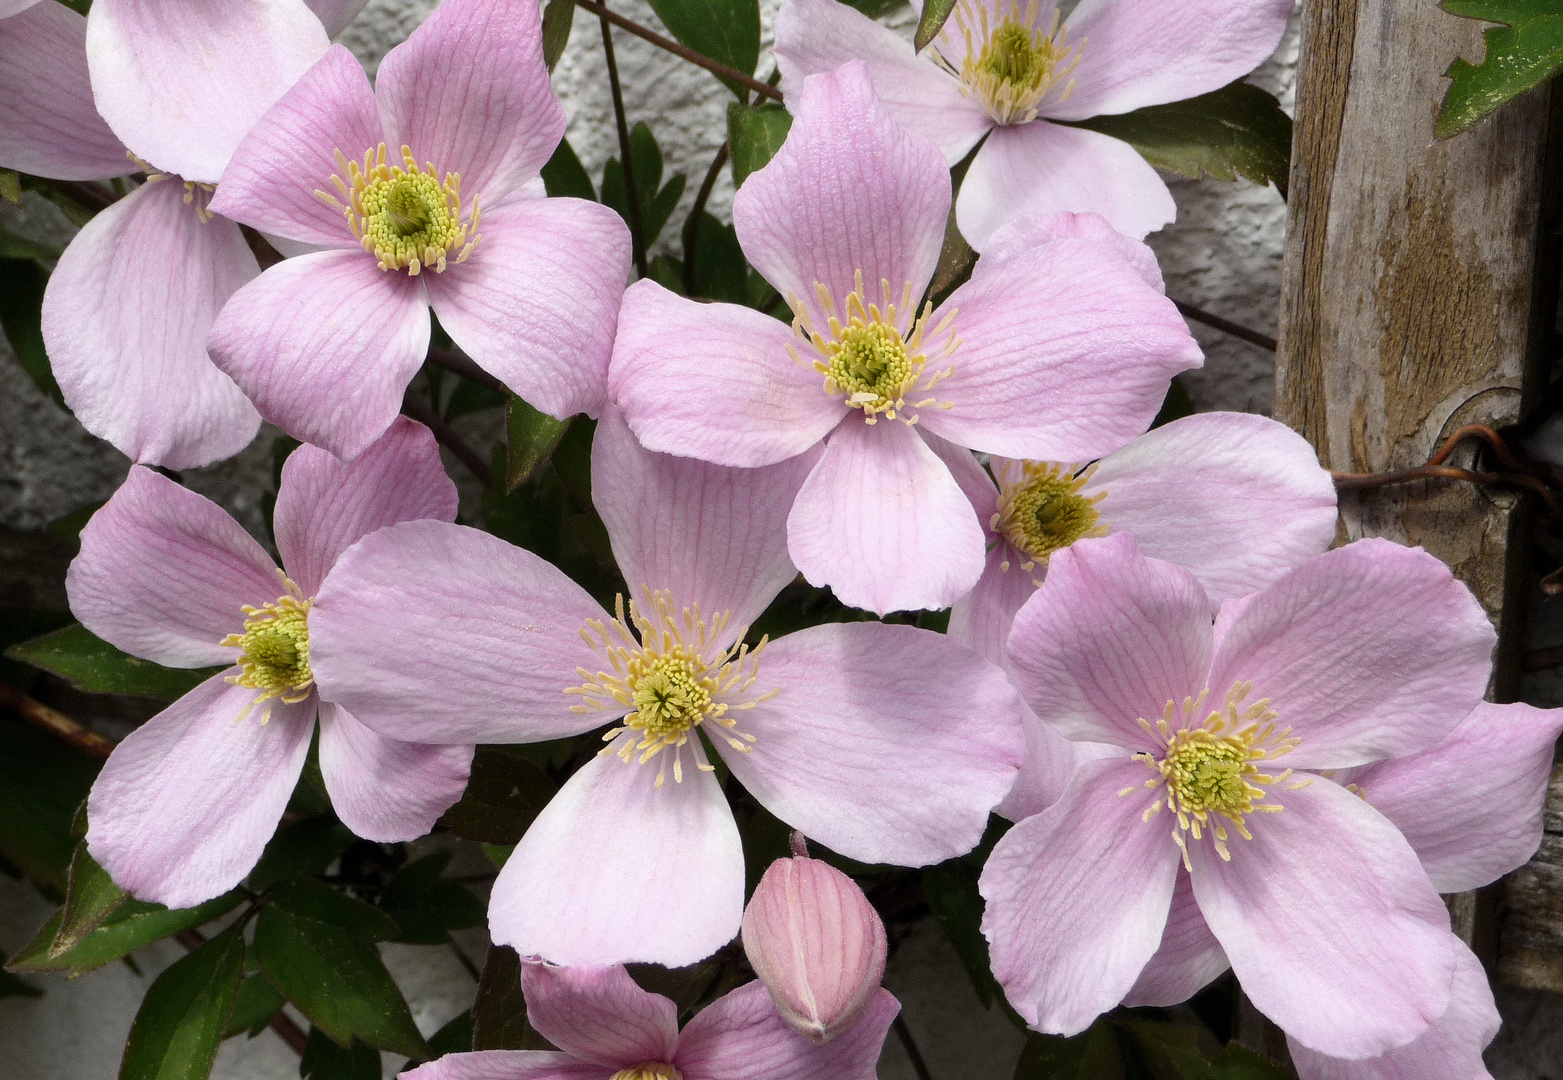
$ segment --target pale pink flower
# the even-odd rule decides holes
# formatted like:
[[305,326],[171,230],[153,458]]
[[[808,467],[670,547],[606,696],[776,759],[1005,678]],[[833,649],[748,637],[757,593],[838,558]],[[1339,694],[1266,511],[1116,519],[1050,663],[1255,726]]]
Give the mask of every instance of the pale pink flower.
[[813,1043],[792,1031],[777,1013],[763,985],[756,981],[739,987],[705,1007],[679,1031],[677,1006],[669,998],[642,990],[620,966],[563,968],[527,961],[521,977],[529,1024],[559,1050],[555,1052],[500,1050],[450,1054],[401,1075],[412,1080],[873,1080],[884,1039],[900,1005],[888,991],[878,990],[858,1025],[827,1044]]
[[[1424,552],[1370,539],[1316,557],[1257,593],[1224,603],[1212,627],[1210,596],[1188,569],[1140,555],[1132,534],[1079,542],[1053,556],[1046,581],[1017,616],[1008,647],[1014,677],[1035,713],[1070,737],[1118,746],[1118,755],[1080,768],[1056,804],[1015,826],[996,847],[981,877],[994,972],[1022,1017],[1040,1030],[1073,1033],[1128,996],[1142,1003],[1186,985],[1190,994],[1229,960],[1250,999],[1300,1043],[1332,1057],[1367,1059],[1412,1042],[1447,1010],[1457,961],[1446,910],[1413,849],[1391,819],[1332,779],[1329,771],[1405,757],[1439,746],[1477,705],[1487,683],[1494,632],[1477,602],[1440,562]],[[1198,940],[1201,920],[1223,957]]]
[[544,199],[539,173],[564,133],[565,116],[543,61],[538,0],[448,0],[381,62],[374,87],[350,52],[336,45],[250,131],[224,176],[212,207],[262,231],[317,249],[274,265],[234,295],[211,330],[212,357],[249,395],[264,416],[299,438],[351,459],[397,416],[406,386],[425,360],[431,335],[430,305],[457,346],[535,406],[558,417],[598,410],[604,398],[607,364],[630,260],[629,231],[610,208],[581,199]]
[[1209,93],[1250,72],[1273,53],[1286,27],[1294,0],[1083,0],[1062,20],[1055,0],[960,0],[938,37],[918,56],[909,41],[837,0],[786,0],[776,20],[776,53],[789,103],[805,78],[860,57],[867,65],[876,90],[894,118],[934,140],[953,166],[985,138],[963,180],[955,215],[960,231],[980,252],[1003,222],[1027,212],[1086,211],[1100,214],[1124,233],[1137,239],[1175,219],[1176,205],[1156,171],[1131,145],[1107,135],[1058,123],[1132,111]]
[[928,442],[935,436],[960,447],[1024,458],[1088,462],[1120,448],[1150,425],[1173,373],[1201,363],[1201,353],[1175,310],[1118,241],[1064,232],[1034,244],[1026,233],[1012,247],[978,261],[971,277],[936,310],[915,308],[934,274],[949,208],[949,172],[935,145],[896,124],[875,97],[861,61],[805,81],[788,99],[798,118],[774,160],[746,180],[733,205],[738,236],[749,260],[795,309],[795,330],[751,308],[688,301],[646,280],[626,293],[609,388],[639,439],[651,449],[745,468],[776,463],[824,443],[824,453],[801,489],[787,523],[791,557],[811,583],[830,586],[845,603],[875,611],[947,607],[978,582],[984,563],[984,530],[955,479]]
[[1014,778],[1020,755],[1019,698],[1000,669],[942,634],[875,622],[822,624],[749,648],[743,631],[797,573],[787,554],[784,524],[794,494],[815,463],[813,452],[755,470],[732,469],[649,452],[611,410],[597,425],[591,491],[635,602],[613,619],[579,586],[538,556],[476,530],[429,521],[400,525],[367,538],[344,556],[312,612],[312,663],[323,692],[386,737],[461,742],[529,742],[572,736],[610,724],[603,753],[574,773],[523,836],[495,882],[488,916],[494,941],[565,965],[646,961],[679,967],[709,955],[739,932],[744,900],[744,860],[737,827],[705,747],[713,746],[733,779],[777,817],[843,855],[862,861],[924,866],[972,849]]
[[274,514],[275,535],[285,571],[230,517],[213,503],[147,468],[133,467],[124,485],[88,523],[66,581],[72,611],[89,630],[126,652],[174,668],[235,665],[207,680],[125,738],[106,762],[89,796],[87,848],[122,888],[138,898],[178,908],[195,905],[233,887],[253,868],[295,788],[320,717],[320,770],[338,817],[359,836],[378,841],[405,841],[423,835],[465,789],[473,746],[431,746],[381,737],[312,685],[310,600],[329,577],[339,554],[360,537],[395,522],[424,518],[454,519],[457,498],[429,431],[403,418],[350,466],[309,445],[294,451],[284,466]]

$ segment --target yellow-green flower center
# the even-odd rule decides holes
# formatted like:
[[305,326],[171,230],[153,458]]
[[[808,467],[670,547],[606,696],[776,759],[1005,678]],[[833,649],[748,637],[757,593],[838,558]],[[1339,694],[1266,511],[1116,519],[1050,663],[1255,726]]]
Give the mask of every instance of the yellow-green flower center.
[[612,1075],[608,1080],[683,1080],[680,1072],[670,1064],[650,1062],[629,1067]]
[[[1102,492],[1089,496],[1081,494],[1081,490],[1094,471],[1094,466],[1082,470],[1076,466],[1042,462],[1016,462],[1010,469],[1018,468],[1019,476],[1001,475],[998,507],[990,526],[1002,533],[1010,544],[1037,562],[1045,562],[1049,556],[1083,538],[1107,535],[1108,529],[1101,520],[1098,505],[1107,493]],[[1036,563],[1028,562],[1021,567],[1029,572]]]
[[[1011,0],[1006,8],[1001,8],[996,22],[991,19],[986,5],[977,0],[976,4],[959,3],[941,35],[944,47],[934,46],[933,59],[962,82],[962,92],[978,100],[994,122],[1005,125],[1028,123],[1036,117],[1040,103],[1060,84],[1064,84],[1054,102],[1065,101],[1074,86],[1070,76],[1079,61],[1085,41],[1076,46],[1069,45],[1057,11],[1046,31],[1037,26],[1039,0],[1028,0],[1023,10],[1019,0]],[[946,53],[963,57],[958,65],[947,58]]]
[[711,695],[712,681],[695,673],[705,665],[676,655],[656,657],[632,683],[631,694],[636,711],[625,718],[627,725],[646,732],[650,736],[663,739],[683,734],[696,725],[715,708]]
[[414,277],[426,266],[443,273],[452,254],[455,262],[463,262],[479,239],[480,209],[474,200],[469,217],[463,219],[459,173],[446,173],[442,179],[431,162],[421,169],[408,146],[402,146],[402,166],[386,165],[387,146],[383,143],[364,154],[363,162],[348,161],[339,149],[336,153],[339,173],[331,178],[340,198],[317,189],[316,196],[343,211],[350,229],[366,250],[377,256],[381,270],[405,269]]
[[[242,720],[254,705],[275,699],[291,705],[304,701],[312,690],[313,676],[309,661],[310,647],[308,616],[312,601],[304,599],[295,584],[284,576],[286,592],[274,602],[257,607],[246,605],[241,610],[246,616],[243,633],[227,635],[219,644],[240,649],[239,674],[227,677],[227,681],[239,686],[261,691],[238,717]],[[271,712],[267,708],[260,723],[266,724]]]

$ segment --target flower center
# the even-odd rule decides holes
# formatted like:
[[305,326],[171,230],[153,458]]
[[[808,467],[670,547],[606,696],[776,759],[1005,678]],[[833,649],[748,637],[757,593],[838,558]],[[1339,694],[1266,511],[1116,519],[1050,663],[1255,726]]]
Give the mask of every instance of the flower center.
[[[952,311],[930,331],[931,303],[914,320],[907,317],[913,309],[911,282],[905,283],[899,305],[893,302],[888,280],[881,280],[883,306],[867,302],[862,270],[855,273],[855,289],[844,303],[846,322],[841,321],[833,296],[825,285],[816,282],[817,298],[828,320],[824,333],[814,326],[813,317],[797,297],[788,297],[794,313],[794,334],[814,349],[810,364],[823,375],[826,394],[844,394],[847,405],[864,411],[866,423],[875,424],[880,414],[892,420],[909,408],[952,407],[931,397],[907,403],[906,394],[927,391],[954,371],[953,365],[922,378],[930,358],[925,349],[925,338],[942,337],[942,343],[934,352],[934,359],[941,361],[953,354],[959,343],[951,329],[956,312]],[[796,362],[804,362],[790,343],[787,350]],[[917,422],[916,414],[903,418],[908,424]]]
[[159,171],[132,152],[127,151],[127,156],[139,166],[146,175],[148,184],[161,182],[170,179],[181,179],[185,190],[183,201],[186,205],[191,206],[199,222],[203,224],[210,222],[214,216],[208,208],[211,197],[216,192],[216,184],[183,180],[174,174]]
[[408,146],[402,146],[402,166],[387,166],[387,145],[365,152],[363,162],[348,161],[339,149],[336,154],[339,172],[330,178],[341,199],[317,189],[315,195],[343,212],[350,228],[365,250],[377,256],[381,270],[405,269],[414,277],[426,266],[443,273],[452,252],[456,263],[464,261],[481,237],[477,230],[481,212],[475,200],[469,216],[463,221],[459,173],[446,173],[442,180],[431,162],[421,169]]
[[608,1080],[682,1080],[681,1073],[670,1064],[651,1062],[647,1062],[621,1070],[612,1075]]
[[[933,59],[962,82],[962,93],[977,99],[994,122],[1004,125],[1021,124],[1035,120],[1041,102],[1059,83],[1066,83],[1055,101],[1065,101],[1073,88],[1072,72],[1078,64],[1085,41],[1071,47],[1057,11],[1045,33],[1037,27],[1039,0],[1029,0],[1023,11],[1019,0],[1011,0],[1007,7],[1000,9],[1000,21],[994,24],[985,5],[979,5],[974,21],[963,5],[957,6],[952,21],[941,34],[961,33],[964,55],[958,67],[935,46]],[[953,53],[959,50],[946,46]]]
[[[775,690],[749,697],[748,692],[757,678],[758,658],[766,643],[764,638],[753,650],[739,643],[722,649],[716,642],[728,629],[730,613],[725,611],[707,623],[697,607],[676,610],[668,593],[645,588],[650,610],[619,598],[614,621],[589,620],[580,633],[589,646],[604,653],[612,672],[576,669],[586,683],[564,691],[584,698],[571,710],[578,713],[615,708],[624,718],[602,738],[609,743],[630,732],[617,751],[605,746],[601,753],[615,752],[622,761],[645,763],[669,750],[675,782],[682,782],[683,748],[691,742],[693,731],[709,721],[726,730],[723,736],[734,750],[748,753],[755,737],[735,730],[737,721],[727,713],[751,709],[779,692]],[[691,749],[692,759],[699,770],[713,771],[700,750]],[[666,757],[660,761],[656,787],[666,782]]]
[[[1228,822],[1245,841],[1252,838],[1245,821],[1249,814],[1280,812],[1283,806],[1266,800],[1269,786],[1284,784],[1293,773],[1290,769],[1275,775],[1262,772],[1258,763],[1281,757],[1299,745],[1288,729],[1276,730],[1277,715],[1266,698],[1245,706],[1251,683],[1237,683],[1230,689],[1221,708],[1211,711],[1201,723],[1189,723],[1200,713],[1209,691],[1183,701],[1181,710],[1169,699],[1162,716],[1154,724],[1141,717],[1140,726],[1162,743],[1162,756],[1147,752],[1135,755],[1157,772],[1143,787],[1167,789],[1144,813],[1146,822],[1166,805],[1178,818],[1172,837],[1182,850],[1185,866],[1190,866],[1185,832],[1198,842],[1205,831],[1213,832],[1215,850],[1224,861],[1230,861]],[[1286,786],[1295,791],[1313,782],[1311,776]],[[1123,795],[1142,789],[1130,786],[1118,794]],[[1173,727],[1181,711],[1182,726]]]
[[[1095,471],[1095,463],[1081,470],[1078,466],[1043,462],[1019,462],[1020,476],[1016,482],[1008,484],[1006,476],[999,477],[1001,486],[996,512],[990,522],[990,529],[1000,531],[1011,545],[1032,558],[1020,566],[1028,574],[1038,562],[1045,563],[1050,555],[1082,538],[1105,536],[1110,532],[1097,507],[1107,492],[1084,496],[1080,490]],[[1000,567],[1007,571],[1009,566],[1007,559]]]
[[[226,635],[219,645],[240,648],[239,674],[226,677],[229,683],[262,691],[241,712],[237,719],[243,721],[255,705],[274,699],[290,704],[300,703],[309,696],[313,685],[313,674],[309,664],[310,646],[307,618],[313,602],[304,598],[295,583],[283,576],[286,592],[274,602],[258,607],[247,605],[241,609],[246,616],[243,633]],[[262,714],[261,725],[268,723],[271,710],[267,708]]]

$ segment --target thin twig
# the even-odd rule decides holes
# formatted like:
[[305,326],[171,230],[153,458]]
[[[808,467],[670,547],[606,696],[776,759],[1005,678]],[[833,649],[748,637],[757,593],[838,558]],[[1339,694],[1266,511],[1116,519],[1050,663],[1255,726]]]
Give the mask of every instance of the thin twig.
[[650,276],[636,180],[632,160],[630,136],[617,66],[610,25],[612,13],[600,5],[599,13],[605,58],[619,143],[633,253],[638,274],[642,279]]
[[[1410,468],[1374,473],[1331,472],[1337,491],[1363,490],[1428,479],[1455,479],[1479,485],[1504,483],[1526,487],[1536,491],[1546,504],[1554,519],[1563,518],[1563,509],[1550,486],[1527,470],[1527,465],[1512,452],[1498,433],[1486,424],[1467,424],[1455,430],[1425,464]],[[1442,464],[1453,454],[1459,443],[1470,437],[1479,437],[1489,444],[1498,459],[1510,472],[1480,472]]]
[[700,220],[721,170],[729,156],[730,144],[724,141],[714,158],[703,181],[686,222],[683,238],[684,261],[682,271],[684,289],[686,296],[693,296],[696,288],[695,266]]
[[473,382],[495,391],[508,397],[512,392],[504,382],[481,367],[467,355],[458,350],[450,350],[435,346],[430,346],[427,356],[428,361]]
[[404,395],[403,412],[407,415],[428,427],[439,443],[451,451],[479,479],[487,486],[492,486],[493,480],[492,466],[438,415],[432,406],[410,390]]
[[932,1076],[902,1013],[898,1012],[892,1025],[906,1053],[919,1080],[932,1080]]
[[[271,1019],[268,1026],[296,1053],[301,1056],[305,1053],[307,1045],[307,1037],[304,1031],[285,1014],[279,1010]],[[188,929],[174,934],[175,939],[189,951],[193,952],[208,941],[198,930]]]
[[577,6],[613,23],[623,29],[720,77],[740,84],[754,92],[779,102],[783,100],[782,92],[738,70],[706,56],[609,10],[602,4],[587,0],[574,0]]
[[0,682],[0,705],[10,709],[32,723],[51,732],[84,753],[99,759],[107,759],[115,745],[113,741],[88,729],[61,713],[39,702],[7,683]]
[[1173,300],[1179,312],[1187,318],[1197,321],[1272,352],[1277,351],[1278,343],[1276,338],[1263,334],[1184,302]]

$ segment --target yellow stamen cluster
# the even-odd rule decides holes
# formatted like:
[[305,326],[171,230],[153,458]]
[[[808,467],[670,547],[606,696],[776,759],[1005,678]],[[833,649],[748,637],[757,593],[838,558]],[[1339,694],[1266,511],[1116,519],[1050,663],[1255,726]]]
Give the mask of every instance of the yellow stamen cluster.
[[[1000,22],[991,21],[986,4],[977,3],[975,20],[968,10],[968,4],[959,4],[952,15],[953,32],[962,35],[964,50],[947,47],[947,51],[963,56],[957,66],[935,45],[933,59],[960,80],[963,93],[976,99],[995,122],[1002,125],[1024,124],[1036,119],[1040,102],[1061,83],[1065,84],[1054,103],[1065,101],[1075,85],[1071,76],[1080,59],[1085,42],[1070,46],[1057,10],[1046,33],[1037,27],[1039,0],[1029,0],[1023,10],[1019,0],[1011,0],[1006,10],[1001,7]],[[940,37],[953,33],[948,23]]]
[[[954,353],[960,343],[951,330],[956,313],[953,309],[931,331],[927,328],[933,309],[929,303],[915,320],[908,319],[913,308],[912,283],[905,284],[898,304],[893,301],[889,280],[882,280],[882,305],[867,302],[862,270],[855,274],[855,290],[844,300],[845,323],[827,286],[817,282],[815,287],[819,304],[828,321],[824,333],[813,325],[813,316],[797,297],[790,297],[795,336],[813,347],[812,367],[824,376],[824,390],[830,395],[843,394],[849,406],[863,410],[867,424],[875,424],[880,414],[892,420],[909,408],[952,407],[932,397],[908,403],[906,394],[931,390],[936,383],[954,373],[954,365],[934,372],[919,386],[930,358],[925,350],[929,339],[942,339],[932,358],[940,363]],[[787,346],[795,362],[803,363],[793,345]],[[917,422],[917,416],[902,417],[909,425]]]
[[[1266,800],[1266,787],[1285,783],[1292,774],[1290,769],[1275,775],[1261,772],[1258,763],[1283,756],[1299,745],[1288,729],[1276,730],[1277,713],[1269,707],[1269,698],[1245,706],[1251,683],[1234,683],[1221,708],[1211,711],[1200,723],[1190,723],[1202,710],[1209,691],[1183,701],[1181,709],[1171,700],[1155,724],[1141,717],[1140,726],[1164,744],[1161,758],[1151,753],[1136,754],[1158,774],[1142,787],[1167,789],[1142,815],[1147,822],[1166,805],[1178,818],[1172,837],[1182,850],[1185,866],[1191,869],[1185,832],[1198,842],[1206,831],[1213,832],[1215,849],[1222,860],[1230,861],[1228,822],[1244,840],[1253,839],[1244,822],[1248,814],[1281,812],[1283,806]],[[1286,787],[1295,791],[1313,782],[1310,776]],[[1124,796],[1142,789],[1131,786],[1118,793]],[[1181,712],[1182,725],[1173,726]]]
[[[240,649],[239,674],[226,677],[229,683],[262,691],[236,716],[238,721],[244,720],[256,705],[275,699],[287,704],[296,704],[305,700],[313,689],[313,676],[309,661],[310,645],[307,618],[313,601],[304,598],[297,585],[279,571],[286,592],[276,601],[257,608],[247,604],[240,609],[246,616],[243,633],[227,635],[219,644]],[[262,712],[261,725],[268,723],[271,711],[269,707]]]
[[[182,180],[185,191],[183,202],[193,208],[198,220],[203,224],[210,222],[214,216],[208,207],[212,195],[216,189],[216,184]],[[174,174],[158,171],[147,162],[128,150],[126,155],[139,166],[146,175],[148,183],[156,183],[172,178],[177,178]]]
[[335,151],[339,172],[330,178],[341,199],[317,189],[316,196],[344,213],[349,227],[364,249],[377,256],[381,270],[405,269],[414,277],[426,266],[443,273],[447,266],[447,256],[454,252],[454,262],[462,263],[479,240],[480,208],[474,199],[470,215],[463,221],[459,174],[452,172],[440,179],[432,162],[421,170],[409,146],[402,146],[402,166],[387,166],[387,146],[383,143],[365,153],[362,162],[347,160],[340,150]]
[[[604,653],[612,670],[593,673],[578,667],[585,684],[564,691],[583,698],[584,703],[571,708],[578,713],[617,708],[630,710],[621,723],[602,736],[610,744],[627,732],[637,733],[615,750],[609,745],[600,752],[643,764],[670,750],[675,783],[683,781],[682,749],[691,742],[694,730],[710,721],[725,730],[723,736],[734,750],[749,753],[755,737],[736,730],[737,720],[727,713],[750,709],[778,693],[775,689],[732,705],[732,700],[745,694],[757,680],[758,658],[767,643],[764,637],[752,651],[743,643],[721,648],[715,643],[726,635],[731,614],[724,611],[707,623],[696,606],[675,610],[669,593],[647,589],[648,607],[618,599],[615,621],[589,620],[580,634],[589,646]],[[698,750],[691,752],[697,769],[713,771]],[[666,778],[666,758],[660,760],[656,786],[662,786]]]
[[664,1063],[648,1062],[629,1067],[613,1074],[608,1080],[682,1080],[682,1075],[674,1066]]
[[[1031,557],[1019,569],[1030,574],[1039,562],[1045,565],[1049,556],[1081,539],[1108,535],[1109,527],[1100,520],[1098,505],[1106,496],[1105,490],[1087,497],[1080,492],[1097,467],[1094,463],[1083,470],[1076,465],[1041,462],[1014,462],[998,477],[1000,486],[996,512],[990,520],[990,529],[1001,532],[1013,547]],[[1008,559],[1001,563],[1001,569],[1008,572],[1010,565]],[[1018,469],[1018,477],[1009,475]]]

